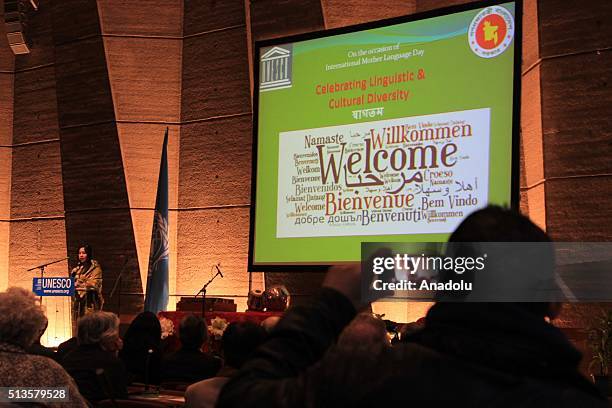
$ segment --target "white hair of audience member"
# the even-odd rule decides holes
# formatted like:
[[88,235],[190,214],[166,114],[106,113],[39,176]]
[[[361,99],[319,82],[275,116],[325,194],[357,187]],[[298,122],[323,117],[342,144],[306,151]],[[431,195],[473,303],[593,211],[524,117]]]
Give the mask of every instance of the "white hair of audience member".
[[0,342],[7,343],[18,346],[25,349],[31,345],[40,335],[41,331],[47,324],[47,320],[42,306],[38,304],[38,299],[32,292],[22,288],[16,287],[10,287],[4,292],[0,292]]
[[108,312],[97,311],[99,312],[88,313],[78,320],[77,339],[79,345],[100,345],[103,349],[112,350],[116,349],[116,344],[119,338],[119,320],[116,314]]
[[369,313],[360,313],[353,319],[349,325],[344,328],[338,339],[338,346],[345,348],[368,348],[374,346],[386,346],[390,344],[386,328],[385,322]]

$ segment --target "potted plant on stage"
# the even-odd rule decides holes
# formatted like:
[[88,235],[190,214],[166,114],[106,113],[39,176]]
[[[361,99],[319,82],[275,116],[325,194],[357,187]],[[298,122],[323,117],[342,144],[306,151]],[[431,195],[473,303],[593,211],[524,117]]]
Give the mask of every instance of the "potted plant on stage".
[[610,395],[610,385],[609,368],[612,361],[612,309],[602,309],[592,320],[590,327],[588,329],[588,340],[589,346],[593,354],[589,369],[591,372],[596,386],[601,391],[603,395]]

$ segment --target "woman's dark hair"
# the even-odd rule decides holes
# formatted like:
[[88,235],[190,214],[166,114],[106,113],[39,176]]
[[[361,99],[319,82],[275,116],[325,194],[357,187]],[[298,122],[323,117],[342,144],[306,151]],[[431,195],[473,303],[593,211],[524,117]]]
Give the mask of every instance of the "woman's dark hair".
[[207,328],[205,322],[201,317],[190,314],[182,319],[179,326],[179,337],[183,348],[191,350],[199,350],[207,338]]
[[[131,376],[132,381],[140,382],[149,381],[154,384],[159,383],[161,356],[160,348],[161,340],[161,326],[157,317],[154,313],[146,311],[139,314],[132,322],[128,328],[123,338],[124,345],[119,355]],[[149,367],[148,373],[145,373],[145,366]],[[148,350],[152,350],[151,355]]]
[[85,254],[86,252],[88,258],[87,261],[91,262],[91,261],[93,258],[93,252],[92,248],[89,244],[85,243],[83,243],[78,246],[78,250],[80,250],[82,247],[85,251]]
[[450,236],[449,242],[551,242],[549,236],[529,219],[515,210],[503,208],[498,206],[491,205],[487,207],[476,211],[465,218]]
[[[474,212],[464,219],[451,235],[449,241],[455,256],[460,255],[475,258],[478,254],[473,243],[484,242],[509,242],[550,243],[544,250],[540,249],[540,257],[531,259],[525,256],[523,247],[514,248],[507,245],[505,251],[498,258],[505,259],[508,263],[517,262],[522,259],[530,259],[531,263],[522,264],[523,272],[527,272],[529,268],[552,272],[554,268],[554,253],[550,237],[538,226],[525,216],[514,210],[492,205]],[[549,309],[549,302],[516,302],[506,304],[526,310],[535,315],[545,316]],[[473,282],[475,278],[475,273],[473,269],[462,274],[462,281]],[[452,279],[455,274],[451,271],[440,274],[440,281],[445,282]],[[462,297],[463,293],[456,292],[457,300]],[[489,273],[495,269],[489,268]]]
[[261,326],[252,322],[232,322],[225,330],[222,337],[222,345],[225,362],[225,364],[234,368],[240,368],[249,358],[258,346],[264,342],[266,338],[266,332]]
[[156,315],[151,312],[146,311],[141,313],[132,321],[127,330],[123,339],[124,343],[124,347],[123,350],[128,351],[130,350],[135,351],[151,348],[158,349],[161,341],[161,325]]

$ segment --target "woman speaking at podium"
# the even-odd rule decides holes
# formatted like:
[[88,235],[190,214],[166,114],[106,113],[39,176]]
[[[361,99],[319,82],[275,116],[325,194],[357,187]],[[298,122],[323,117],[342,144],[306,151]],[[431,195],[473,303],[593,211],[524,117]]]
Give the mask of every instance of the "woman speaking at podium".
[[73,306],[73,327],[78,318],[89,312],[101,310],[104,302],[102,295],[102,269],[100,265],[92,256],[92,248],[86,244],[79,247],[78,257],[79,261],[78,265],[71,270],[71,275],[75,280],[75,292]]

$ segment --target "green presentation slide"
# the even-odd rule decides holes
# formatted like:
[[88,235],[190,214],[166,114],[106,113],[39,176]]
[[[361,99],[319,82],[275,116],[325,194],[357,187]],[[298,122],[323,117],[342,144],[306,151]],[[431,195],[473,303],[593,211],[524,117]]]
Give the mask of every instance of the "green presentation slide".
[[361,242],[443,242],[464,218],[472,212],[489,204],[510,205],[513,179],[512,169],[515,44],[515,3],[510,2],[428,18],[392,24],[294,42],[282,42],[258,47],[258,79],[254,213],[251,241],[251,267],[266,265],[324,265],[360,259]]

